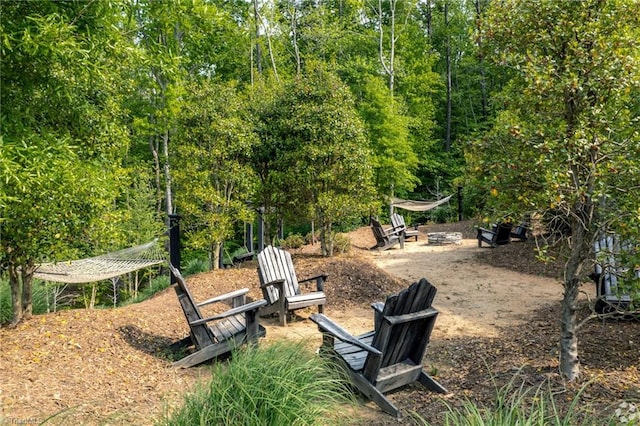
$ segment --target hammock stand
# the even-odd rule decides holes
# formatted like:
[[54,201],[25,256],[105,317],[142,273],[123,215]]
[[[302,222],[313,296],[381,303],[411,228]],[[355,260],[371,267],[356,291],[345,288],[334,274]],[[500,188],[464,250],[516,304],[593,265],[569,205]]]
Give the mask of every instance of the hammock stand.
[[47,281],[75,284],[87,283],[111,279],[137,270],[166,262],[166,252],[158,243],[158,239],[154,240],[145,244],[89,258],[75,260],[41,264],[37,266],[33,277]]

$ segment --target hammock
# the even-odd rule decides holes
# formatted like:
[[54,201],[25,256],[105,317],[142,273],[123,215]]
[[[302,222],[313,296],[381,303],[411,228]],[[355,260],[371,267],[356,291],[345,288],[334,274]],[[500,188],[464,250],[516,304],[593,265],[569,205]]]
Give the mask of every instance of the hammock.
[[443,204],[448,202],[452,196],[451,195],[436,201],[422,201],[406,200],[398,198],[392,198],[391,202],[391,206],[407,210],[414,211],[427,211],[437,207]]
[[104,280],[116,277],[147,267],[166,262],[166,251],[159,245],[156,239],[148,243],[95,257],[69,261],[41,264],[37,266],[34,277],[42,280],[67,283],[86,283]]

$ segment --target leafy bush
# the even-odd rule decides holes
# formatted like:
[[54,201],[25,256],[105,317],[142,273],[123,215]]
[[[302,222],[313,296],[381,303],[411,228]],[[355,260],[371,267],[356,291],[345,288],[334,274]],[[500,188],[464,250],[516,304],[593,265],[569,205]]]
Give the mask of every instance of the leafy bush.
[[340,233],[335,235],[334,240],[334,253],[349,253],[351,249],[351,241],[349,237],[345,234]]
[[346,385],[346,381],[333,365],[326,365],[331,361],[317,356],[301,343],[282,341],[267,346],[253,347],[244,346],[241,350],[234,351],[232,358],[228,363],[215,363],[212,368],[212,378],[208,383],[202,384],[192,393],[186,396],[182,407],[164,417],[159,424],[166,425],[287,425],[348,424],[345,411],[335,408],[339,404],[347,404],[354,400]]
[[292,234],[280,242],[281,247],[284,249],[297,249],[303,247],[305,244],[305,239],[301,235],[297,234]]
[[208,271],[209,269],[209,261],[204,258],[190,258],[182,268],[181,273],[186,276]]
[[316,230],[315,233],[310,232],[305,235],[304,238],[306,244],[310,244],[315,241],[316,242],[318,242],[320,239],[320,235],[319,231]]

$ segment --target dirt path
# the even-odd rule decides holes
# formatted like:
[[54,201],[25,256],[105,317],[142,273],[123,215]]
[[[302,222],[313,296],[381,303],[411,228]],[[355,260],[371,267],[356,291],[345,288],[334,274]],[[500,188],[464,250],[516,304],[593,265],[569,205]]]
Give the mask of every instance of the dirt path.
[[[559,301],[562,296],[562,286],[558,281],[550,278],[534,276],[478,263],[474,255],[480,250],[492,250],[488,248],[478,248],[476,240],[464,239],[460,244],[439,246],[429,245],[424,241],[407,242],[404,249],[390,250],[372,254],[373,262],[382,269],[399,278],[414,281],[425,276],[439,289],[434,304],[440,312],[436,328],[437,336],[472,335],[493,337],[497,335],[497,327],[524,321],[526,315],[543,304]],[[508,249],[499,246],[496,250]]]

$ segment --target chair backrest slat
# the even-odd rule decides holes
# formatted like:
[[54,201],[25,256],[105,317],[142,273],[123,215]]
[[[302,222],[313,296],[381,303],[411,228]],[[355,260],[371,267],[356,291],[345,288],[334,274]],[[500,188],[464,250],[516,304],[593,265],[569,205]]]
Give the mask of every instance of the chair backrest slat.
[[[369,355],[366,360],[364,370],[365,377],[373,378],[381,368],[393,365],[408,359],[417,364],[422,361],[435,321],[435,315],[404,322],[393,324],[383,319],[373,339],[372,346],[384,352],[380,357]],[[436,293],[436,288],[423,278],[398,294],[388,297],[382,312],[383,317],[395,317],[430,310]]]
[[[258,254],[259,276],[261,285],[278,280],[285,280],[284,287],[285,297],[293,296],[300,294],[299,283],[295,271],[292,258],[289,252],[274,247],[270,245]],[[267,297],[269,304],[275,303],[279,298],[278,290],[272,286],[267,286]]]
[[[178,270],[171,265],[170,268],[176,279],[176,284],[174,284],[174,289],[188,324],[192,323],[203,318],[202,314],[186,284],[186,282]],[[206,324],[190,325],[190,332],[196,346],[201,347],[214,343],[216,340],[212,332]]]

